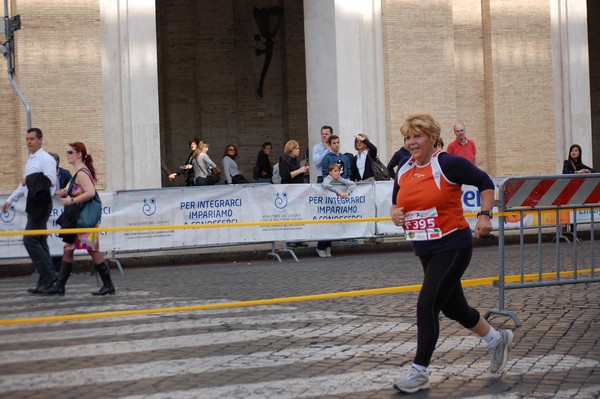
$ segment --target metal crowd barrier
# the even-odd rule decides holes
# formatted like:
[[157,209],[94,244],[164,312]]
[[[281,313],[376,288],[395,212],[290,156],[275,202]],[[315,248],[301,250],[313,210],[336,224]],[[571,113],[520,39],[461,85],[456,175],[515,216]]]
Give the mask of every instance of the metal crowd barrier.
[[[518,327],[522,324],[515,312],[505,309],[505,290],[593,282],[600,281],[600,274],[596,268],[595,241],[596,213],[600,214],[600,173],[590,174],[558,175],[508,178],[500,185],[498,207],[499,211],[499,278],[495,284],[499,289],[499,308],[490,310],[484,315],[486,319],[493,314],[510,316]],[[507,265],[505,255],[505,225],[507,221],[520,224],[519,233],[520,259],[517,265]],[[544,259],[542,255],[542,233],[549,229],[555,236],[553,240],[555,247],[553,259]],[[524,230],[527,226],[537,226],[537,243],[525,245]],[[589,224],[590,241],[586,242],[577,239],[578,227]],[[565,225],[571,225],[574,239],[561,244],[561,238],[565,239],[563,229]],[[516,275],[509,280],[506,275]]]

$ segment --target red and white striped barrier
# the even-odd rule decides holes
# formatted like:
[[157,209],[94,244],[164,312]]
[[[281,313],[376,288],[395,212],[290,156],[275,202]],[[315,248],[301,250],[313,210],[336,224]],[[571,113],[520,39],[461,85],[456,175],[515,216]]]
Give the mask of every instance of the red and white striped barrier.
[[515,208],[530,207],[580,205],[600,204],[600,175],[594,174],[592,178],[590,175],[566,175],[531,177],[520,177],[510,178],[504,183],[502,190],[501,207],[505,210]]

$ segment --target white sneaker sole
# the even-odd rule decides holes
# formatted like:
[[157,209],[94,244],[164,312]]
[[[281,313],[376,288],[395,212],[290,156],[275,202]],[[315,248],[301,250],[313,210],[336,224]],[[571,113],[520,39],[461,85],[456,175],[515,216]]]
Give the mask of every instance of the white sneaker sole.
[[397,390],[401,392],[408,393],[414,393],[423,390],[429,389],[430,388],[430,384],[428,381],[427,383],[413,388],[404,388],[399,385],[396,383],[393,384],[393,387]]

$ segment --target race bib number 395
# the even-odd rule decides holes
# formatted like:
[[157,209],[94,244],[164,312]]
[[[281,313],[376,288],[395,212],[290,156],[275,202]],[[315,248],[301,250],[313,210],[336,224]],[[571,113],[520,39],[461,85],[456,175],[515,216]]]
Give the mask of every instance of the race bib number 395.
[[431,208],[426,210],[412,211],[406,213],[404,223],[404,228],[406,235],[406,239],[409,240],[421,241],[438,239],[442,237],[442,235],[437,210],[436,208]]

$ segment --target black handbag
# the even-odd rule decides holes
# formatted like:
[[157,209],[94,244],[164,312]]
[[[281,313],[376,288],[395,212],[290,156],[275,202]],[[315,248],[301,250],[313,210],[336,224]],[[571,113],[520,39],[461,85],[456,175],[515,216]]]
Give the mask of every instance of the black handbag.
[[381,162],[377,156],[373,157],[368,153],[367,154],[368,158],[371,164],[371,168],[373,173],[373,176],[376,181],[390,181],[390,176],[389,171],[385,165]]
[[248,182],[246,178],[241,174],[236,174],[238,175],[232,176],[232,184],[247,184]]
[[209,173],[207,177],[206,178],[206,185],[214,185],[218,183],[220,181],[221,177],[221,172],[219,168],[218,167],[214,167],[209,169]]

